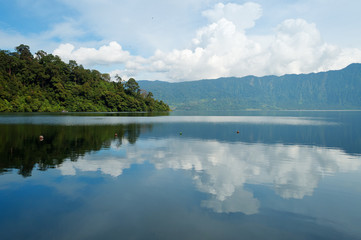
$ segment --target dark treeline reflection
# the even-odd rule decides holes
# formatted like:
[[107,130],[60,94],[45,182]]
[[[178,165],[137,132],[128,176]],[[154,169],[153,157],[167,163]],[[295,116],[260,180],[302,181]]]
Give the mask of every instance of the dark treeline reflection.
[[[0,125],[0,151],[1,155],[0,162],[0,174],[14,168],[19,169],[19,174],[25,177],[30,176],[35,166],[38,166],[39,170],[45,170],[49,168],[53,168],[62,163],[66,158],[75,161],[86,153],[92,151],[97,151],[103,148],[107,148],[116,137],[118,143],[121,144],[123,139],[127,139],[131,143],[135,143],[137,139],[142,131],[146,132],[152,128],[151,124],[141,125],[137,124],[115,125],[74,126],[54,125],[22,125]],[[45,137],[42,141],[38,138],[41,136]]]

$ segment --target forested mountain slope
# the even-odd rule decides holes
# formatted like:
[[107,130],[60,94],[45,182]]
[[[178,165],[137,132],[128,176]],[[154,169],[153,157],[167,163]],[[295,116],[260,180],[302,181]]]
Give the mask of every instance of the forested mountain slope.
[[233,77],[210,80],[203,80],[187,82],[173,83],[157,81],[139,81],[139,84],[142,89],[153,92],[155,99],[161,99],[169,104],[172,109],[185,110],[228,110],[251,109],[326,109],[361,109],[361,64],[352,64],[341,70],[307,74],[295,74],[280,76],[266,76],[262,77],[248,76],[240,78]]
[[154,100],[151,92],[146,92],[141,90],[137,82],[132,78],[125,82],[121,81],[115,82],[111,82],[109,74],[103,74],[96,70],[85,69],[82,65],[78,65],[75,61],[69,61],[69,63],[65,63],[58,57],[40,50],[33,56],[28,46],[22,44],[16,48],[16,52],[12,52],[0,50],[0,112],[53,112],[66,111],[77,112],[81,111],[104,112],[145,111],[169,111],[169,106],[161,101]]

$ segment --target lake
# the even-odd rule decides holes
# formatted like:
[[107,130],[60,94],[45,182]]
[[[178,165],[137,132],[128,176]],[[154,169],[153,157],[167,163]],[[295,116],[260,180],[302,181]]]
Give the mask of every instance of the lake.
[[0,239],[361,239],[361,111],[281,111],[277,112],[212,112],[156,114],[72,114],[0,114]]

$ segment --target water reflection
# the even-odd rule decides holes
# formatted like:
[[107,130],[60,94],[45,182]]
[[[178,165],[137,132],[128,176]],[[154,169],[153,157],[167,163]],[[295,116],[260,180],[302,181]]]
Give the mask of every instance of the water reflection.
[[[142,124],[144,125],[132,124],[108,126],[101,125],[87,126],[78,125],[74,126],[58,125],[54,126],[50,125],[10,124],[8,125],[0,125],[0,151],[1,155],[0,168],[0,173],[5,172],[13,168],[19,169],[19,174],[25,177],[31,176],[33,170],[36,166],[40,170],[57,167],[66,159],[77,162],[78,158],[89,152],[94,152],[109,148],[115,138],[119,139],[117,145],[122,145],[122,139],[127,140],[131,144],[135,143],[141,132],[151,131],[152,125]],[[40,134],[44,139],[40,141],[39,138]]]
[[318,118],[309,117],[271,116],[156,116],[135,116],[101,115],[60,115],[62,116],[54,115],[40,115],[36,114],[34,115],[0,115],[0,124],[30,124],[61,125],[69,126],[82,125],[104,125],[127,124],[132,124],[136,123],[141,124],[178,123],[230,123],[251,124],[286,125],[295,125],[299,126],[306,125],[304,126],[311,125],[315,126],[324,125],[334,125],[335,123]]
[[167,139],[140,139],[134,146],[125,140],[120,147],[117,141],[112,141],[110,149],[105,152],[87,153],[76,161],[65,161],[58,167],[63,175],[75,175],[77,171],[97,171],[117,177],[121,175],[124,170],[135,164],[151,163],[158,169],[173,169],[189,171],[198,190],[210,195],[210,199],[202,201],[202,206],[212,209],[216,212],[242,212],[246,214],[252,214],[257,213],[260,205],[259,200],[254,197],[252,193],[243,187],[247,184],[267,185],[283,198],[301,199],[307,196],[311,196],[323,177],[333,175],[340,172],[354,171],[360,168],[361,162],[361,157],[356,155],[350,155],[339,149],[334,149],[312,146],[273,144],[263,144],[229,143],[213,141],[201,141],[194,139],[184,139],[180,137]]
[[[241,212],[250,215],[258,213],[261,206],[260,201],[247,186],[252,185],[266,186],[284,199],[302,199],[313,194],[323,177],[345,172],[357,171],[360,167],[361,159],[359,154],[360,128],[355,131],[352,124],[346,124],[320,117],[258,116],[218,116],[206,117],[175,116],[131,117],[114,115],[108,116],[56,116],[50,115],[25,117],[21,115],[14,117],[10,115],[0,118],[1,152],[0,171],[5,172],[15,168],[24,177],[31,176],[33,169],[45,170],[49,168],[57,168],[62,175],[73,176],[80,172],[98,172],[116,177],[121,176],[125,169],[131,169],[133,165],[149,163],[159,170],[168,169],[183,171],[190,175],[196,189],[209,197],[201,202],[201,206],[219,213]],[[44,135],[44,141],[39,141],[39,135]],[[178,135],[181,130],[184,134]],[[240,134],[235,133],[236,128]]]

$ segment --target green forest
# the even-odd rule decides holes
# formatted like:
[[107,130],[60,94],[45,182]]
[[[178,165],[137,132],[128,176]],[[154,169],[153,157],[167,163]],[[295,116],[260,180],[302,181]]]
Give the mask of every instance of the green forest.
[[49,54],[42,50],[37,51],[35,55],[32,54],[29,46],[22,44],[15,48],[15,52],[4,50],[0,50],[0,112],[102,112],[109,112],[170,111],[169,106],[162,101],[155,100],[152,93],[140,89],[138,84],[132,77],[128,81],[124,81],[118,76],[116,76],[116,82],[111,81],[110,75],[106,73],[100,73],[99,71],[86,69],[72,60],[67,63],[63,62],[60,57]]

